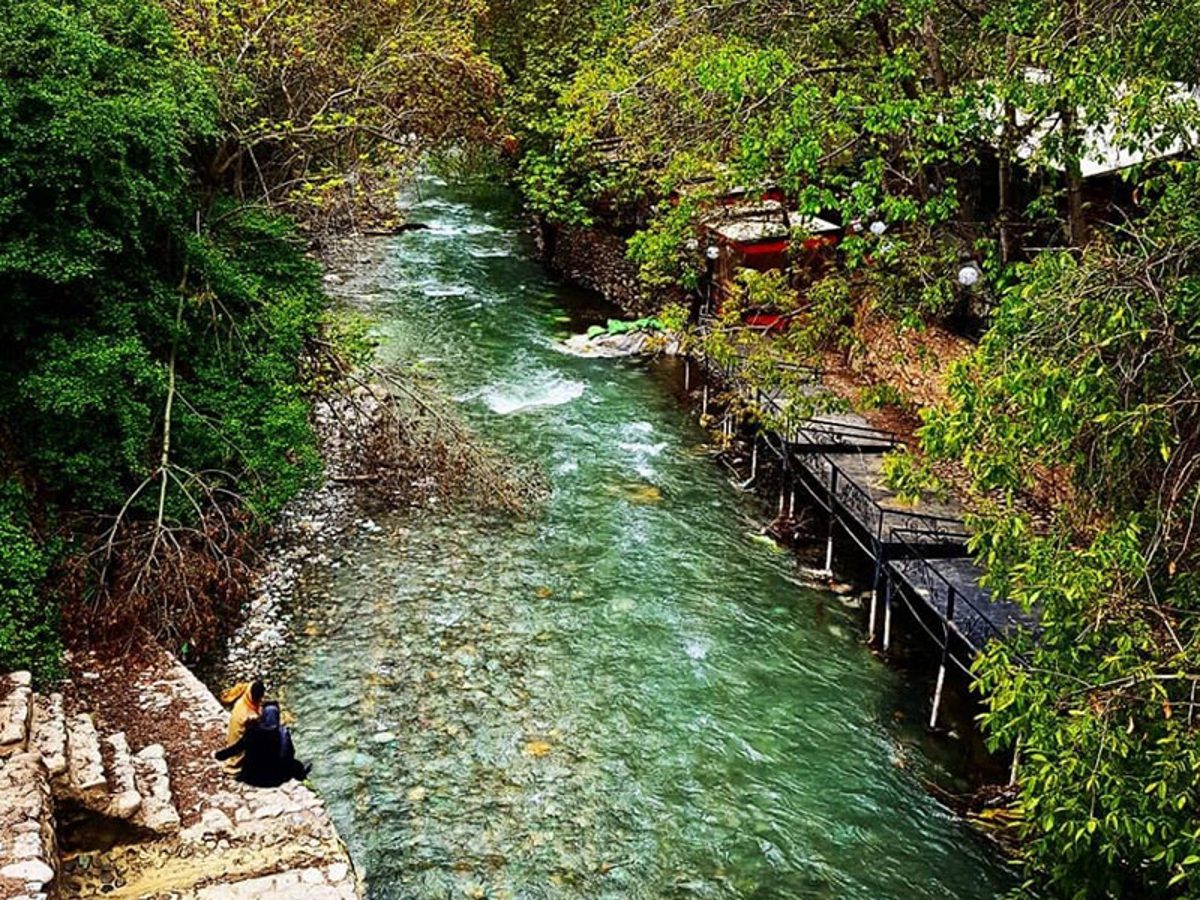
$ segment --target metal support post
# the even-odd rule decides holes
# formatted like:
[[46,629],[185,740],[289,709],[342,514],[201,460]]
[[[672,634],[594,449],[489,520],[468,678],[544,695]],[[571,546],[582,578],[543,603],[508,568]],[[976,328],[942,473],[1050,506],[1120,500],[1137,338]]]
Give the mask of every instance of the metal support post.
[[886,653],[890,650],[892,614],[893,585],[890,577],[886,582],[884,597],[884,614],[883,637],[882,649]]
[[943,624],[943,640],[942,652],[934,695],[929,728],[936,729],[938,717],[943,690],[950,649],[950,624],[953,619],[956,595],[955,590],[951,589],[947,591],[947,604],[945,618]]

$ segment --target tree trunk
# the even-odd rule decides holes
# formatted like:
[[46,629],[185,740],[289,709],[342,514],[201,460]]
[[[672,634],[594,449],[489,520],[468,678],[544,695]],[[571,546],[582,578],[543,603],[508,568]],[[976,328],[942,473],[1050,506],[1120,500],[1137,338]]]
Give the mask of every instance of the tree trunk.
[[922,24],[920,33],[925,47],[931,74],[938,91],[944,95],[948,95],[950,90],[949,81],[942,60],[939,42],[932,15],[927,13]]
[[[1015,251],[1012,225],[1014,214],[1013,160],[1015,152],[1016,113],[1013,104],[1006,98],[1004,105],[1004,118],[999,153],[999,232],[1001,263],[1006,264],[1012,260]],[[1016,69],[1016,54],[1015,37],[1009,33],[1006,42],[1006,79],[1011,81]]]
[[1071,245],[1077,249],[1082,249],[1088,242],[1090,235],[1090,230],[1086,217],[1083,193],[1084,182],[1079,170],[1078,162],[1074,162],[1069,167],[1066,176],[1067,181],[1069,234]]
[[[1066,97],[1060,107],[1063,153],[1063,162],[1067,188],[1068,222],[1069,241],[1074,249],[1082,249],[1088,241],[1088,224],[1085,217],[1084,184],[1081,172],[1081,163],[1084,150],[1082,136],[1078,126],[1076,105],[1073,97]],[[1063,28],[1066,49],[1069,53],[1076,43],[1079,26],[1078,0],[1070,0]]]
[[1083,142],[1077,123],[1077,116],[1071,100],[1067,100],[1060,108],[1063,154],[1063,165],[1067,191],[1067,210],[1068,236],[1071,246],[1076,249],[1082,249],[1087,243],[1089,230],[1085,212],[1084,195],[1084,182],[1081,172],[1081,160],[1083,153]]

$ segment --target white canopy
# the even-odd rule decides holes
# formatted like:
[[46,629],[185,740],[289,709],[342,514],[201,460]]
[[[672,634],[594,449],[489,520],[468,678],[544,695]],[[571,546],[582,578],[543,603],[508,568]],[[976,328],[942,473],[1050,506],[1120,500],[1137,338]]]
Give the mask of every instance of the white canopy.
[[798,231],[816,235],[841,231],[840,226],[816,216],[800,216],[789,219],[782,203],[769,200],[760,203],[724,207],[708,217],[705,223],[710,231],[725,241],[743,243],[783,239]]
[[[1085,178],[1109,174],[1146,162],[1178,155],[1200,143],[1200,134],[1192,127],[1170,129],[1166,121],[1150,134],[1131,134],[1121,118],[1121,111],[1114,107],[1103,122],[1086,122],[1087,117],[1081,109],[1078,118],[1084,123],[1082,136],[1083,152],[1080,161],[1081,174]],[[1065,168],[1057,138],[1061,122],[1061,116],[1051,114],[1036,124],[1016,148],[1016,158],[1060,170]],[[1162,104],[1182,116],[1200,116],[1200,91],[1181,83],[1163,84]],[[990,101],[987,113],[998,141],[1003,132],[1003,107],[999,101]],[[1049,84],[1051,76],[1046,70],[1030,68],[1024,73],[1030,84]],[[1028,129],[1034,117],[1027,111],[1016,109],[1015,116],[1018,131]],[[1114,93],[1119,98],[1127,96],[1130,88],[1122,83]]]

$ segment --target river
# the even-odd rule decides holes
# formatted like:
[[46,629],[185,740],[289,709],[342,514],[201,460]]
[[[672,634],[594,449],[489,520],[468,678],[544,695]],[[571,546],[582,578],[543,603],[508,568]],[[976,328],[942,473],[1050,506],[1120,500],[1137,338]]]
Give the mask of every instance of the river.
[[669,372],[641,361],[582,360],[557,351],[555,340],[595,319],[596,301],[553,280],[539,267],[513,207],[496,191],[457,192],[425,178],[410,217],[430,227],[384,240],[344,287],[351,299],[375,318],[385,357],[421,362],[455,398],[474,428],[517,460],[541,468],[552,494],[539,514],[518,523],[471,510],[429,510],[374,517],[378,526],[329,549],[340,566],[306,582],[284,668],[283,696],[297,718],[299,749],[315,763],[313,777],[365,877],[370,898],[991,898],[1013,884],[999,855],[922,789],[916,774],[937,772],[919,724],[921,695],[863,648],[860,611],[797,580],[793,558],[754,535],[757,504],[734,489],[704,450],[704,435],[669,389]]

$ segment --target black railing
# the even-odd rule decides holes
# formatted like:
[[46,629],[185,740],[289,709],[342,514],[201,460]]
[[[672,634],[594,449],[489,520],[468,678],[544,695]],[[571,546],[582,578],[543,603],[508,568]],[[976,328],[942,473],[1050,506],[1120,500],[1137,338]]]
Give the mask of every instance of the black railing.
[[832,443],[853,446],[866,443],[884,444],[891,448],[899,447],[903,442],[900,436],[896,433],[876,428],[867,424],[859,424],[852,422],[839,422],[816,416],[807,420],[798,427],[803,432],[813,432],[829,436]]
[[890,546],[889,557],[896,558],[911,551],[912,545],[916,545],[918,554],[923,557],[942,558],[967,555],[967,546],[970,536],[960,518],[908,510],[885,508],[885,512],[890,521],[887,538]]
[[[978,572],[968,574],[969,584],[956,584],[940,571],[936,560],[954,560],[973,569],[967,550],[970,537],[961,518],[887,506],[840,462],[857,454],[871,455],[902,445],[902,439],[896,434],[864,424],[837,421],[816,416],[797,422],[794,435],[782,434],[780,448],[766,444],[782,458],[786,470],[802,473],[801,483],[816,503],[830,518],[830,549],[836,525],[875,561],[875,587],[882,585],[881,576],[888,569],[888,603],[895,584],[901,584],[900,597],[919,623],[950,658],[950,644],[960,644],[973,656],[989,641],[1000,637],[1019,626],[1035,624],[1013,604],[995,600],[978,585]],[[739,375],[738,359],[719,365],[708,359],[701,361],[731,388],[746,388],[760,408],[785,418],[789,411],[765,389],[750,387]],[[920,616],[909,600],[919,598],[941,625],[930,626],[928,615]],[[968,673],[970,660],[953,659],[955,664]]]
[[952,582],[922,553],[919,545],[910,540],[914,533],[904,529],[893,532],[893,540],[905,554],[889,563],[894,574],[911,585],[935,614],[949,625],[973,652],[978,652],[987,641],[1002,637],[1018,624],[1024,624],[1022,615],[1012,604],[994,601],[989,593],[978,587],[976,575],[970,588],[965,590]]
[[844,528],[854,523],[862,534],[851,534],[864,550],[876,555],[883,553],[893,556],[894,535],[898,530],[912,534],[910,541],[930,546],[945,545],[957,552],[959,547],[964,547],[968,537],[961,519],[910,510],[901,510],[883,506],[867,489],[837,462],[838,454],[793,452],[799,467],[808,472],[820,489],[808,491],[823,510],[832,514],[839,509],[851,515],[853,523],[842,522]]

